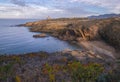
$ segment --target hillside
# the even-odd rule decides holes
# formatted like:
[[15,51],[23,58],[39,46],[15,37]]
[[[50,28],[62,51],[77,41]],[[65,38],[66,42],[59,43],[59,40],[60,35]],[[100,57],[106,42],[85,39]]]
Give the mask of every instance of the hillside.
[[101,15],[95,16],[90,16],[87,18],[94,19],[100,19],[107,18],[116,17],[120,17],[120,14],[105,14]]

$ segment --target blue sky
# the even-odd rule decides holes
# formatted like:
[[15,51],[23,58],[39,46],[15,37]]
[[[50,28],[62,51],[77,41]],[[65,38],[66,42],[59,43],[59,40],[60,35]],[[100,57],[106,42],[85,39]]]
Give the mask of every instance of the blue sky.
[[47,18],[45,17],[49,16],[53,18],[62,17],[84,17],[92,15],[97,15],[102,14],[115,13],[119,14],[120,12],[120,0],[0,0],[0,18]]

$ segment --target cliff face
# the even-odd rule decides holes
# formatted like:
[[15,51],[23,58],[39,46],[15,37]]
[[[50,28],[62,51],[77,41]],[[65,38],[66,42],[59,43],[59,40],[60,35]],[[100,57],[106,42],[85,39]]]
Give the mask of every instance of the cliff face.
[[78,22],[79,23],[74,24],[76,23],[70,24],[68,24],[66,28],[61,30],[54,33],[54,35],[58,36],[60,39],[67,40],[74,40],[72,41],[76,40],[74,41],[86,40],[90,40],[97,39],[99,37],[98,32],[98,26],[94,25],[90,25],[90,27],[88,27],[83,24],[83,25]]
[[93,19],[95,20],[85,19],[74,18],[72,19],[58,19],[44,20],[36,22],[30,22],[25,24],[25,26],[31,27],[30,29],[31,31],[44,32],[50,32],[52,35],[57,37],[63,40],[73,41],[90,40],[97,40],[101,39],[105,41],[110,44],[116,48],[120,49],[120,18],[116,18],[102,19]]
[[[93,39],[93,37],[94,37],[98,34],[96,34],[98,27],[94,24],[96,24],[97,20],[91,20],[84,18],[86,19],[81,19],[75,18],[71,19],[60,19],[44,20],[36,22],[30,22],[25,24],[25,26],[29,27],[33,27],[29,29],[32,31],[37,32],[49,32],[53,34],[55,36],[59,37],[60,39],[69,40],[75,40],[80,39],[80,38],[85,40],[89,39]],[[94,31],[91,29],[95,28],[95,31]],[[92,28],[89,28],[90,27]]]

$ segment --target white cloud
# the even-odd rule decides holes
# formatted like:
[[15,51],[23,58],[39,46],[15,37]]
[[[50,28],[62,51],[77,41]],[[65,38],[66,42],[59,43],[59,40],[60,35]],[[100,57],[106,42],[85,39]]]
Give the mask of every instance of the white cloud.
[[88,5],[92,5],[102,7],[108,9],[109,12],[114,13],[120,13],[120,0],[71,0],[71,2],[78,2],[83,3]]
[[27,5],[29,6],[22,6],[14,5],[10,4],[12,5],[8,4],[0,4],[0,18],[36,18],[34,17],[39,18],[44,18],[49,15],[59,13],[59,14],[65,12],[62,10],[53,8],[49,8],[47,7],[41,6],[30,4]]
[[[65,0],[67,1],[63,0],[53,0],[46,2],[48,1],[43,1],[45,2],[43,5],[42,1],[34,0],[35,1],[30,3],[28,0],[28,2],[24,0],[10,0],[11,2],[7,4],[8,3],[1,3],[0,6],[0,18],[44,18],[48,16],[55,17],[71,17],[75,16],[78,17],[82,17],[92,15],[108,13],[120,13],[120,0]],[[101,11],[98,10],[102,9],[101,10]],[[37,3],[39,4],[34,4]],[[93,8],[88,8],[91,7]],[[103,12],[102,10],[103,8]],[[40,2],[42,3],[39,3]],[[98,8],[95,8],[96,7]]]
[[79,17],[83,17],[94,14],[92,12],[88,12],[86,11],[82,8],[73,8],[75,7],[67,8],[63,7],[65,8],[58,8],[50,7],[52,8],[43,6],[32,4],[27,4],[27,6],[22,6],[11,4],[0,4],[0,18],[46,18],[47,16],[56,17],[76,17],[74,16]]

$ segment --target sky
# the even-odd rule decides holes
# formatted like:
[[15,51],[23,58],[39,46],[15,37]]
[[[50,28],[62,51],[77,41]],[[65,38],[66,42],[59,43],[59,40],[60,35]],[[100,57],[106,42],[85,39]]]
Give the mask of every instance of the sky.
[[0,18],[27,18],[25,19],[30,18],[45,18],[49,16],[52,18],[69,17],[84,17],[94,15],[106,14],[113,13],[120,14],[120,0],[0,0]]

